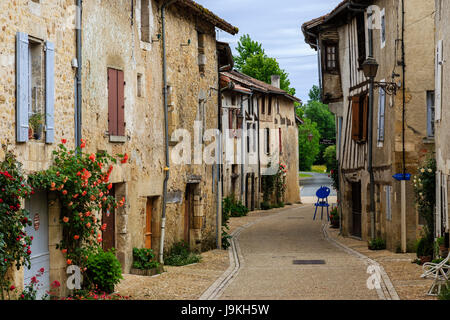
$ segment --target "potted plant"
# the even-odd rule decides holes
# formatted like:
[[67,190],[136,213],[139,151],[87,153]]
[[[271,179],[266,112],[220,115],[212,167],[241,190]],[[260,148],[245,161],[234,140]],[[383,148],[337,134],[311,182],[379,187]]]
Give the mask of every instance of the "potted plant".
[[37,112],[38,113],[34,113],[29,119],[29,123],[33,133],[33,138],[37,140],[39,140],[41,139],[43,124],[43,116],[41,113]]
[[417,256],[420,260],[422,264],[427,262],[431,262],[433,257],[433,244],[428,238],[424,237],[419,240],[419,241],[417,245],[417,249],[416,250]]
[[340,226],[339,215],[338,208],[336,207],[332,209],[330,213],[330,219],[331,227],[334,228],[339,228]]
[[152,276],[164,272],[164,270],[160,263],[155,260],[155,256],[152,249],[148,249],[142,248],[144,249],[133,248],[133,262],[131,270],[131,274],[134,274],[148,276]]

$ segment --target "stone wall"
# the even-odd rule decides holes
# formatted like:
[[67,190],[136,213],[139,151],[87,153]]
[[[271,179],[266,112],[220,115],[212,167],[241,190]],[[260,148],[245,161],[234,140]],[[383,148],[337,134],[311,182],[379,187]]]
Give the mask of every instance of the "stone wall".
[[[0,25],[2,30],[0,34],[0,107],[1,111],[0,116],[0,142],[2,146],[0,150],[0,160],[4,159],[6,149],[14,153],[22,164],[26,174],[47,168],[51,164],[52,152],[62,138],[67,139],[69,148],[74,146],[74,104],[75,70],[71,65],[72,59],[76,57],[75,36],[73,25],[75,9],[73,0],[59,0],[43,1],[39,4],[30,0],[0,1]],[[47,144],[41,141],[31,140],[25,143],[16,143],[16,98],[15,94],[16,86],[16,32],[22,32],[28,34],[30,39],[40,42],[51,41],[55,46],[55,71],[54,75],[55,89],[55,111],[54,115],[55,135],[55,143]],[[53,247],[60,240],[59,215],[49,202],[49,238],[51,267],[50,268],[50,282],[57,280],[63,283],[65,274],[65,265],[63,255]],[[17,288],[21,288],[23,284],[23,270],[14,271],[13,278]]]

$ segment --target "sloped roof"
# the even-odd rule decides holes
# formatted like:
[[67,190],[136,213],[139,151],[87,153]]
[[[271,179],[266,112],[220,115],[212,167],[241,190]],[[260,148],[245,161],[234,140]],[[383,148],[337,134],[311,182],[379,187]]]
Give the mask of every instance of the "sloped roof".
[[326,23],[336,17],[343,13],[356,9],[360,9],[368,6],[373,1],[369,0],[343,0],[330,12],[324,15],[306,22],[302,24],[301,28],[305,38],[305,41],[310,44],[313,49],[316,45],[315,42],[314,29]]
[[197,14],[212,24],[216,27],[224,31],[233,35],[237,34],[239,31],[239,29],[223,19],[218,16],[206,8],[192,0],[177,0],[176,4],[177,3],[185,6],[192,10]]
[[224,75],[232,80],[252,89],[259,92],[277,94],[282,95],[291,100],[301,103],[300,99],[289,94],[285,91],[281,89],[249,76],[235,70],[227,72],[221,72],[222,75]]

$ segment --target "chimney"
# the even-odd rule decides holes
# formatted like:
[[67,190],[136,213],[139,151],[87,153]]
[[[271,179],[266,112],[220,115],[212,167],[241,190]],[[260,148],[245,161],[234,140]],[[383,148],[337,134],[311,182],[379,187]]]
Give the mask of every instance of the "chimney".
[[275,87],[280,88],[280,76],[278,75],[272,75],[271,78],[271,85]]

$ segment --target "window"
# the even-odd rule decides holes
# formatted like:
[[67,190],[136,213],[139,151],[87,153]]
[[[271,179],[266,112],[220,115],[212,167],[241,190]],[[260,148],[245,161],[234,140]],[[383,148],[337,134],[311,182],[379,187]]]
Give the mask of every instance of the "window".
[[151,42],[150,31],[150,1],[148,0],[140,0],[140,36],[141,41],[146,42]]
[[115,138],[111,139],[111,137],[124,137],[125,135],[124,107],[124,71],[108,68],[108,130],[110,137],[110,141],[115,142],[125,142],[122,138],[116,141]]
[[324,47],[326,48],[326,53],[325,57],[326,61],[325,62],[326,70],[329,71],[333,71],[337,70],[337,46],[334,44],[328,44]]
[[260,101],[261,107],[261,114],[265,114],[265,97],[262,97]]
[[367,141],[368,115],[368,95],[362,95],[360,96],[356,96],[352,97],[352,139],[359,143],[364,143]]
[[359,67],[361,68],[363,63],[366,59],[366,27],[365,18],[364,14],[360,14],[356,17],[357,21],[357,27],[358,49],[358,59]]
[[26,142],[32,139],[42,141],[45,132],[45,143],[54,143],[54,98],[55,94],[54,77],[54,71],[55,51],[53,43],[44,41],[29,37],[27,34],[18,32],[16,42],[16,138],[17,142]]
[[206,73],[205,72],[206,61],[205,48],[205,34],[199,31],[197,31],[198,47],[198,58],[199,72],[202,74]]
[[380,143],[384,143],[385,129],[385,104],[386,100],[385,91],[381,88],[379,88],[379,98],[378,119],[378,138],[377,140],[379,144],[381,147]]
[[279,153],[281,156],[282,152],[282,130],[281,128],[277,129],[279,130]]
[[427,91],[427,137],[430,138],[434,138],[435,130],[435,92],[433,91]]
[[137,76],[137,95],[138,97],[142,97],[143,95],[143,75],[138,73]]
[[380,35],[381,48],[384,48],[386,43],[386,26],[385,13],[385,9],[382,9],[380,15],[380,22],[381,26]]
[[265,131],[265,152],[266,154],[270,154],[270,130],[269,128],[265,128],[264,133]]
[[271,115],[272,113],[272,96],[269,96],[268,105],[268,115]]

